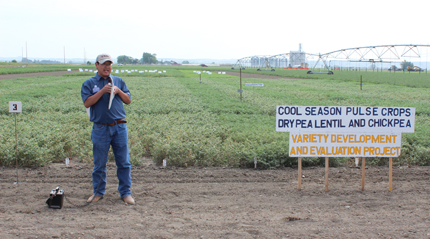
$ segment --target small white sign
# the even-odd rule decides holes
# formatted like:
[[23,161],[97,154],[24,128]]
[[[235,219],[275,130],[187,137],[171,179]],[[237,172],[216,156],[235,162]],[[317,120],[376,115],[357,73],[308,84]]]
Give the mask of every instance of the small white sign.
[[262,83],[245,83],[245,86],[256,86],[261,87],[265,85]]
[[9,112],[12,113],[22,113],[22,103],[20,102],[14,101],[10,101],[9,104]]

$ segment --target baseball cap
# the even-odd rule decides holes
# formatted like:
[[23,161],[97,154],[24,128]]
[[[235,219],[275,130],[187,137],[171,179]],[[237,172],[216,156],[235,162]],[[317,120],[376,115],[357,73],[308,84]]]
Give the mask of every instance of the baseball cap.
[[106,62],[107,61],[111,61],[113,64],[113,61],[110,55],[108,54],[101,54],[97,56],[96,62],[99,62],[99,64],[102,64]]

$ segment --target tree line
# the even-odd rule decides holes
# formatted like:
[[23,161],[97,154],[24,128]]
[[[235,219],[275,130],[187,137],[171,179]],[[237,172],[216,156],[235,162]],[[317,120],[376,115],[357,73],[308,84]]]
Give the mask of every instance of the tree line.
[[141,59],[134,58],[130,56],[122,55],[121,55],[117,57],[117,63],[120,64],[157,64],[158,62],[157,58],[155,53],[153,54],[146,52],[144,52]]

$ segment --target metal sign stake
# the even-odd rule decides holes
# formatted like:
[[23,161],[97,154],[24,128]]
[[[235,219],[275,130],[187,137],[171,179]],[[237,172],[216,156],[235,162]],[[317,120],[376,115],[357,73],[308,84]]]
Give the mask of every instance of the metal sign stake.
[[9,111],[10,113],[14,113],[15,121],[15,138],[16,142],[15,149],[16,163],[17,179],[16,183],[17,185],[19,181],[18,164],[18,149],[17,130],[17,121],[16,114],[22,112],[22,103],[20,102],[11,101],[10,103],[9,101]]
[[18,155],[17,151],[18,147],[17,134],[17,123],[16,114],[18,113],[14,113],[15,117],[15,133],[16,143],[15,150],[16,160],[16,164],[17,180],[17,186],[19,181],[18,165]]

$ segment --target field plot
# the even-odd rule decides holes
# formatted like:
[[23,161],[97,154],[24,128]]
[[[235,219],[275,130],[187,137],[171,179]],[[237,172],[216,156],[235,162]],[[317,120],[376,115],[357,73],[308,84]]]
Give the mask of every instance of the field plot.
[[[238,77],[225,74],[217,74],[215,70],[212,75],[202,72],[201,76],[187,68],[173,68],[165,67],[166,72],[118,74],[123,77],[132,93],[132,104],[126,107],[128,124],[130,129],[130,148],[133,164],[139,165],[143,156],[151,157],[159,165],[165,158],[170,166],[231,166],[253,167],[256,158],[259,168],[273,168],[296,165],[297,159],[288,157],[288,134],[275,132],[275,109],[277,105],[377,106],[416,107],[416,128],[414,134],[403,134],[402,156],[394,161],[398,164],[429,165],[430,161],[429,152],[429,130],[430,98],[427,88],[411,87],[381,83],[368,83],[361,91],[358,83],[350,80],[326,79],[294,79],[269,77],[243,78],[243,99],[241,100],[237,91],[240,87]],[[23,101],[23,113],[18,115],[19,138],[18,159],[20,166],[37,166],[61,161],[66,157],[75,157],[83,161],[91,161],[92,147],[89,135],[92,127],[81,101],[80,92],[81,84],[94,73],[84,72],[77,72],[57,77],[22,78],[0,81],[1,102],[16,101]],[[0,154],[1,163],[6,166],[15,164],[14,118],[5,107],[0,109],[1,125],[4,128]],[[322,158],[307,158],[304,162],[305,166],[322,164]],[[334,159],[329,160],[333,166],[348,163],[348,159]],[[263,87],[245,86],[245,83],[264,83]],[[373,160],[373,164],[385,164],[386,159],[382,158]]]
[[[321,74],[306,74],[307,70],[293,69],[277,69],[274,71],[258,71],[254,68],[246,68],[242,73],[249,73],[274,76],[289,77],[307,79],[326,79],[355,82],[356,84],[360,84],[360,76],[363,84],[363,89],[370,87],[374,84],[384,84],[397,85],[418,88],[422,87],[426,88],[430,88],[430,72],[411,72],[405,71],[395,72],[376,70],[367,70],[363,69],[359,70],[335,70],[333,75]],[[238,73],[239,69],[233,69],[234,72]]]
[[[242,83],[264,83],[263,87],[243,86],[243,100],[239,99],[239,77],[228,75],[203,73],[201,77],[190,69],[166,68],[166,73],[121,74],[131,91],[132,103],[126,107],[132,160],[135,165],[132,169],[134,206],[124,205],[117,193],[116,167],[112,161],[108,163],[106,196],[97,203],[81,207],[91,192],[92,148],[90,137],[91,126],[80,97],[80,86],[92,73],[73,73],[61,76],[43,76],[5,80],[0,80],[0,102],[5,103],[0,109],[0,157],[2,168],[0,174],[0,187],[2,194],[0,201],[0,238],[340,238],[430,238],[429,222],[430,173],[429,166],[430,98],[427,88],[381,83],[370,83],[361,91],[356,81],[337,79],[290,79],[283,77],[246,75]],[[323,164],[322,158],[305,158],[301,191],[297,191],[297,158],[288,157],[288,133],[275,132],[275,105],[392,106],[417,107],[415,134],[402,134],[402,157],[395,159],[393,192],[388,191],[388,167],[384,158],[374,159],[366,171],[366,191],[361,191],[361,169],[351,166],[351,159],[330,158],[331,167],[329,171],[330,190],[324,193],[324,168],[311,166]],[[22,167],[15,169],[15,147],[14,115],[8,113],[7,101],[22,101],[23,112],[17,115],[18,135],[18,162]],[[45,203],[50,191],[57,186],[65,190],[66,199],[61,210],[49,209]],[[251,169],[254,158],[258,159],[258,170]],[[164,158],[169,162],[165,169],[159,165]],[[72,157],[68,168],[64,163],[64,157]],[[273,170],[259,170],[263,168],[278,168]]]

